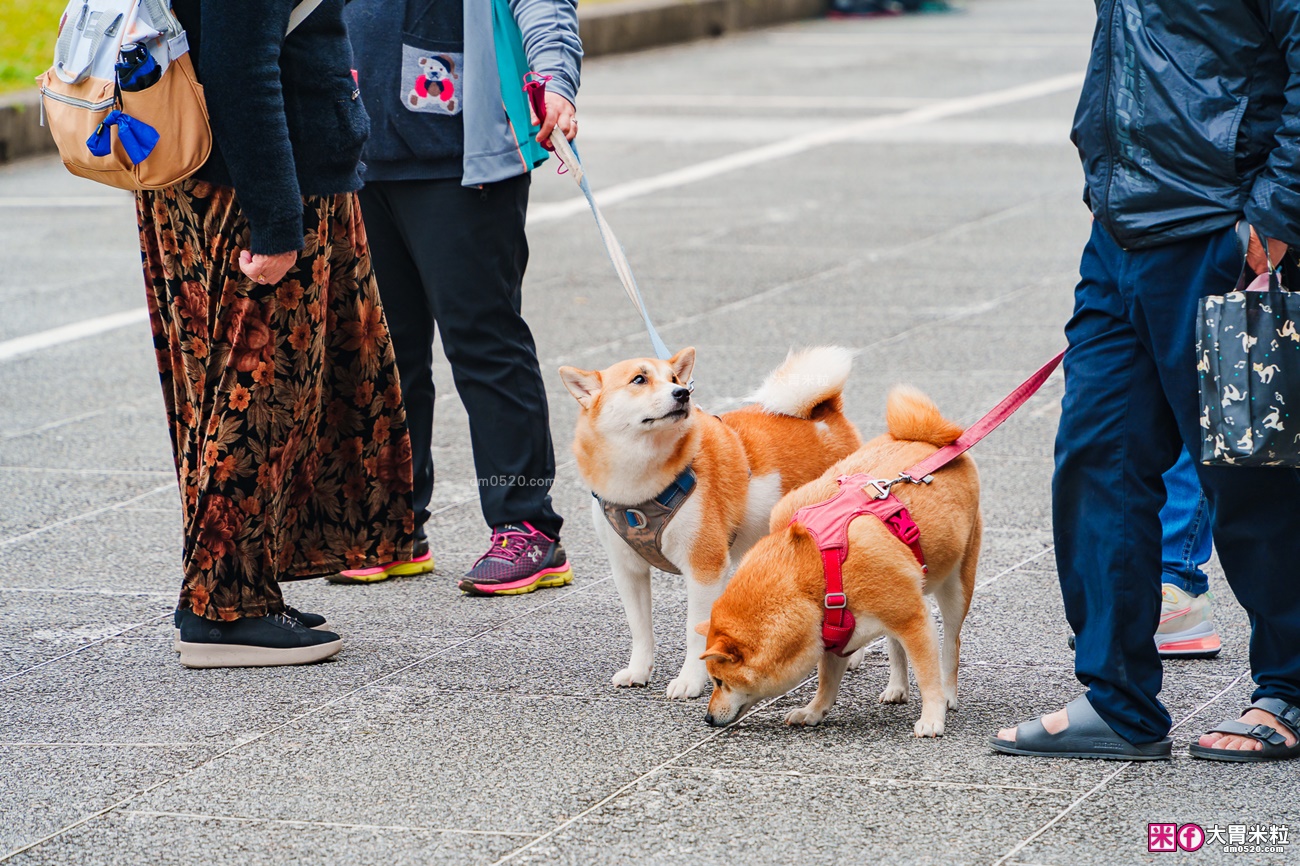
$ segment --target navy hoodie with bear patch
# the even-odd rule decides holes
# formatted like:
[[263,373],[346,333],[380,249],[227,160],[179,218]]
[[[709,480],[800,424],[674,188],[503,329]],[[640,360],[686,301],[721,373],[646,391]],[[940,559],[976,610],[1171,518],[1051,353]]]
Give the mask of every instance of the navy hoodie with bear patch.
[[463,172],[464,144],[463,100],[464,64],[464,9],[462,0],[410,0],[401,3],[388,0],[356,0],[348,4],[345,15],[363,101],[372,121],[371,134],[363,154],[366,181],[461,178]]

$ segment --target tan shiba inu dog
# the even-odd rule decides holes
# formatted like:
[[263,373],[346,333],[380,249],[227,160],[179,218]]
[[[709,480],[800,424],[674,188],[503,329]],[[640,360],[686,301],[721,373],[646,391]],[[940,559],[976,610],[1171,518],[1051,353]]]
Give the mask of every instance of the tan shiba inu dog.
[[615,686],[644,686],[650,679],[654,656],[650,582],[651,564],[686,575],[688,591],[687,654],[679,675],[667,685],[670,699],[698,697],[708,680],[703,660],[704,638],[688,626],[706,620],[732,563],[767,532],[770,512],[785,493],[813,479],[861,444],[857,431],[841,412],[841,394],[852,362],[849,350],[832,347],[793,352],[751,398],[757,403],[716,417],[692,405],[688,387],[695,358],[694,348],[686,348],[667,361],[646,358],[623,361],[601,372],[561,367],[564,384],[582,406],[573,447],[581,475],[599,499],[593,501],[595,529],[609,557],[632,633],[631,661],[611,679]]
[[[771,512],[771,534],[760,540],[742,561],[728,587],[714,605],[710,621],[696,628],[708,637],[704,656],[714,687],[705,721],[718,726],[729,724],[761,700],[788,692],[818,665],[819,689],[810,704],[786,714],[787,724],[817,726],[834,703],[849,659],[824,651],[822,628],[826,587],[821,554],[810,533],[790,520],[798,509],[830,499],[838,490],[837,477],[859,473],[888,481],[961,435],[962,428],[945,419],[929,399],[912,388],[895,388],[889,396],[886,416],[889,430],[827,470],[821,477],[786,496]],[[913,731],[918,738],[943,735],[947,709],[956,707],[960,630],[972,599],[982,530],[977,469],[967,454],[938,471],[930,485],[897,484],[892,489],[920,529],[920,542],[929,573],[925,573],[911,550],[874,515],[859,515],[849,524],[849,548],[842,568],[844,592],[857,624],[845,653],[860,649],[883,634],[888,636],[890,675],[881,703],[906,703],[908,695],[907,662],[912,662],[922,699],[922,714]],[[935,596],[945,625],[941,665],[936,630],[925,595]]]

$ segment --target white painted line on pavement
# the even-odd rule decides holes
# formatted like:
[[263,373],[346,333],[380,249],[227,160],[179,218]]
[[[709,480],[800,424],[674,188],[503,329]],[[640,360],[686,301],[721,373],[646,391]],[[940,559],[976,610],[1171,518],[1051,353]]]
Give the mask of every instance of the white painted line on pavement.
[[0,361],[9,360],[36,351],[64,344],[148,320],[148,311],[142,308],[134,310],[102,316],[0,342]]
[[[708,116],[656,111],[644,112],[600,113],[586,117],[583,135],[586,143],[631,142],[639,145],[656,144],[686,145],[711,143],[741,145],[770,138],[772,119],[757,114],[715,111]],[[938,122],[908,125],[900,128],[874,129],[848,139],[845,143],[870,143],[897,142],[959,145],[966,148],[991,145],[1069,148],[1069,117],[1062,115],[1037,120],[951,118]],[[787,127],[803,130],[805,134],[837,129],[845,123],[843,114],[784,113],[782,120]]]
[[898,778],[847,774],[830,774],[811,772],[712,767],[705,766],[679,765],[673,770],[717,774],[752,776],[761,776],[800,780],[815,780],[832,779],[864,782],[871,786],[926,787],[954,788],[965,790],[1010,790],[1048,793],[1069,794],[1075,792],[1065,789],[1049,788],[1021,785],[973,783],[922,779],[902,779]]
[[[814,131],[654,176],[608,187],[596,193],[595,198],[602,207],[652,193],[683,186],[749,167],[792,157],[813,149],[850,140],[869,133],[895,129],[1029,100],[1082,87],[1083,73],[1071,73],[1005,89],[947,100],[901,112]],[[557,220],[588,210],[584,196],[529,208],[528,223],[535,224]]]
[[1040,551],[1005,569],[996,575],[986,580],[976,584],[975,590],[983,589],[1005,576],[1018,570],[1029,563],[1041,558],[1054,551],[1054,544]]
[[68,589],[45,587],[10,587],[0,586],[0,593],[8,592],[23,593],[85,595],[116,597],[145,597],[175,595],[175,592],[133,591],[102,590],[94,589]]
[[0,196],[0,209],[7,208],[76,208],[133,206],[135,200],[129,196],[101,196]]
[[123,508],[133,503],[169,490],[176,490],[176,482],[164,484],[125,500],[58,520],[13,537],[0,539],[0,548],[16,544],[56,528]]
[[81,740],[74,740],[69,742],[0,742],[0,749],[160,749],[186,749],[203,748],[205,742],[88,742]]
[[[35,435],[95,417],[101,416],[113,412],[137,409],[144,405],[144,401],[134,401],[106,407],[52,420],[43,424],[29,428],[22,428],[8,432],[0,432],[0,441],[4,441],[31,435]],[[154,401],[149,401],[151,406]]]
[[[121,636],[128,632],[160,621],[171,616],[170,612],[165,614],[161,614],[150,619],[127,627],[117,632],[89,642],[78,647],[68,652],[20,670],[10,675],[0,679],[0,684],[52,664],[105,642]],[[11,852],[6,855],[0,856],[0,860],[7,859],[16,852]]]
[[[1005,89],[936,102],[899,113],[876,117],[812,132],[658,175],[609,187],[596,195],[598,202],[604,206],[692,183],[749,167],[790,157],[823,146],[848,141],[866,134],[922,124],[945,118],[1041,97],[1082,86],[1082,73],[1071,73]],[[0,342],[0,362],[25,354],[107,332],[147,319],[147,311],[141,309],[97,318],[5,341]],[[589,208],[584,197],[529,207],[528,222],[534,224],[556,221],[585,211]],[[115,203],[121,200],[101,197],[83,197],[95,203]],[[0,207],[6,202],[26,201],[30,199],[0,198]],[[33,199],[29,201],[80,201],[84,199]]]
[[[661,330],[665,332],[722,313],[729,313],[748,306],[764,302],[793,289],[808,286],[830,277],[860,269],[866,264],[895,259],[932,246],[938,247],[947,241],[974,230],[1015,218],[1039,205],[1043,196],[948,227],[938,232],[883,251],[875,251],[843,260],[823,270],[793,279],[761,291],[725,302],[692,314],[682,316],[662,324]],[[926,322],[883,340],[857,347],[859,351],[878,348],[904,338],[933,324],[946,324],[966,316],[991,311],[1012,298],[1036,287],[1051,285],[1052,278],[1045,278],[986,302],[953,312],[938,320]],[[639,327],[636,331],[578,351],[545,360],[544,367],[575,363],[574,359],[600,355],[627,342],[644,339],[646,331]]]
[[721,94],[627,94],[597,95],[584,93],[580,99],[584,112],[591,107],[624,110],[630,108],[738,108],[757,109],[769,112],[774,109],[808,110],[813,109],[908,109],[921,105],[941,102],[939,98],[875,96],[807,96],[773,95],[754,96]]
[[503,831],[410,825],[384,824],[375,824],[283,819],[201,813],[144,810],[123,810],[121,814],[131,816],[170,818],[205,822],[220,821],[278,826],[383,831],[418,832],[445,834],[520,837],[527,837],[533,834],[519,831]]
[[948,34],[935,33],[925,36],[878,31],[873,33],[806,33],[794,32],[774,33],[768,38],[768,43],[779,43],[782,47],[863,49],[890,50],[911,53],[926,49],[959,51],[964,58],[980,52],[995,50],[1003,57],[1009,49],[1020,53],[1027,49],[1058,48],[1076,48],[1085,53],[1090,48],[1088,38],[1077,33],[1016,34],[956,32]]
[[16,472],[42,474],[65,474],[95,476],[103,475],[118,476],[145,476],[165,478],[175,478],[175,472],[166,470],[132,470],[97,468],[30,467],[26,466],[0,466],[0,472]]

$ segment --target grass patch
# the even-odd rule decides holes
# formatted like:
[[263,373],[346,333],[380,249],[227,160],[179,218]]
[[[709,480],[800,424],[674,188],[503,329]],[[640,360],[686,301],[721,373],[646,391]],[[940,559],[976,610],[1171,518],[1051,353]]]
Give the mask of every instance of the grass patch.
[[34,77],[51,65],[59,18],[67,5],[66,0],[0,0],[0,92],[10,91],[35,87]]

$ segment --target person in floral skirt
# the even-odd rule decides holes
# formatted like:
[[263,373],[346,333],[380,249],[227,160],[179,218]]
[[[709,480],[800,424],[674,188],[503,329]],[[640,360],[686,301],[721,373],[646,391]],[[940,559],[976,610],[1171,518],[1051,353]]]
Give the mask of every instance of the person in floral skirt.
[[191,667],[265,666],[319,661],[337,653],[343,644],[322,617],[285,606],[280,581],[322,576],[410,555],[412,544],[411,451],[397,370],[379,298],[357,197],[359,156],[369,125],[352,81],[350,50],[342,23],[343,0],[327,0],[286,39],[292,0],[228,0],[220,4],[178,0],[173,8],[187,32],[200,80],[205,86],[214,139],[213,155],[194,177],[164,189],[137,193],[137,209],[151,323],[179,481],[184,518],[183,583],[175,619],[181,663]]

